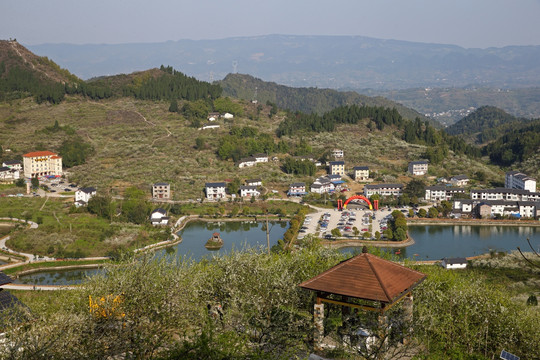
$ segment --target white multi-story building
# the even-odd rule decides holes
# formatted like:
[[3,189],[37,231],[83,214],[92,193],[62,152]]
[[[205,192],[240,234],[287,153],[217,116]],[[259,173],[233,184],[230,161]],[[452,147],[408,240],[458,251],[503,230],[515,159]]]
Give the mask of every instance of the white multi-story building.
[[536,179],[530,177],[523,173],[516,171],[511,171],[506,173],[505,178],[505,188],[514,189],[520,189],[527,190],[531,192],[536,192]]
[[427,174],[428,170],[428,161],[424,160],[419,160],[421,161],[415,161],[409,162],[408,167],[408,172],[412,175],[417,176],[421,176]]
[[344,176],[345,174],[345,168],[344,161],[331,161],[329,164],[329,174],[332,175],[337,175]]
[[217,182],[215,183],[206,183],[205,186],[205,190],[207,199],[221,199],[226,197],[226,186],[225,182]]
[[260,196],[260,192],[257,187],[258,186],[240,186],[240,196],[243,197],[256,197]]
[[464,194],[465,190],[462,188],[458,188],[446,186],[429,186],[425,188],[425,200],[434,202],[437,201],[449,200],[457,194]]
[[335,190],[335,186],[331,181],[331,179],[325,176],[322,177],[318,178],[317,178],[310,188],[311,192],[321,194],[333,192]]
[[374,184],[372,185],[364,185],[364,196],[369,198],[373,195],[378,194],[382,196],[402,196],[403,184]]
[[356,166],[358,167],[353,167],[354,175],[354,179],[357,181],[365,181],[369,179],[369,170],[368,166]]
[[28,178],[39,176],[44,176],[48,175],[61,176],[62,174],[62,157],[55,153],[48,151],[38,151],[29,153],[23,155],[24,172],[24,176]]
[[535,192],[531,192],[527,190],[520,189],[498,188],[492,189],[472,189],[470,192],[470,196],[472,200],[494,200],[517,201],[540,201],[540,193]]
[[298,182],[300,183],[294,183],[290,185],[289,190],[287,194],[289,196],[302,196],[306,194],[306,184],[302,182]]
[[453,209],[458,212],[463,214],[476,215],[480,217],[487,218],[498,216],[511,216],[525,218],[539,218],[540,214],[540,201],[516,201],[494,200],[481,200],[459,199],[458,200],[454,200]]

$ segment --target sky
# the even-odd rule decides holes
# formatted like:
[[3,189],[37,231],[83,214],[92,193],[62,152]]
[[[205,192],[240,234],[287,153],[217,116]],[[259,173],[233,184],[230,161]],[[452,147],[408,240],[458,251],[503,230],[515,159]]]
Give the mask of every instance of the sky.
[[501,47],[511,45],[540,45],[540,0],[314,0],[124,0],[0,0],[0,39],[16,38],[22,45],[35,45],[47,43],[92,44],[144,43],[186,39],[198,40],[276,34],[299,35],[354,35],[385,39],[457,45],[468,48]]

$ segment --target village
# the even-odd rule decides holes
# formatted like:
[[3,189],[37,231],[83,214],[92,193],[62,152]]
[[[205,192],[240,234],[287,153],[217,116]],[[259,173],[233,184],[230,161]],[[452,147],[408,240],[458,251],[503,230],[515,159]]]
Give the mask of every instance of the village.
[[[238,188],[236,192],[231,193],[227,181],[205,182],[204,192],[198,201],[218,202],[223,201],[255,201],[264,197],[287,198],[293,201],[302,201],[305,196],[311,193],[323,196],[341,195],[342,199],[352,198],[351,205],[363,199],[363,208],[375,219],[379,203],[391,202],[401,197],[407,184],[399,183],[375,183],[371,177],[369,167],[360,165],[350,168],[346,167],[343,149],[332,149],[332,155],[335,160],[323,164],[319,161],[310,157],[296,157],[301,161],[312,162],[318,167],[327,167],[327,174],[316,178],[309,186],[304,182],[294,182],[289,185],[286,194],[281,194],[278,190],[265,188],[263,178],[246,179]],[[504,188],[473,189],[469,185],[469,178],[465,175],[460,174],[447,178],[436,178],[437,185],[426,186],[424,196],[417,200],[422,202],[411,207],[411,212],[403,210],[410,217],[417,216],[420,204],[426,209],[443,201],[451,202],[452,208],[448,214],[449,218],[499,219],[503,218],[520,219],[540,219],[540,194],[536,188],[536,180],[521,172],[510,171],[506,173]],[[98,189],[91,187],[80,187],[68,182],[62,168],[62,157],[52,151],[39,151],[23,154],[23,162],[15,160],[3,162],[0,172],[0,181],[6,183],[25,182],[26,194],[19,193],[15,196],[36,196],[73,197],[75,207],[87,206],[89,200],[98,193]],[[338,229],[348,235],[357,237],[359,233],[382,234],[385,229],[384,222],[380,223],[384,218],[379,211],[376,226],[367,227],[363,224],[357,224],[352,221],[336,223]],[[149,186],[149,196],[155,204],[173,202],[171,185],[167,182],[157,182]],[[243,169],[278,160],[265,154],[254,154],[250,157],[243,158],[236,163],[240,176]],[[426,178],[430,164],[426,160],[410,161],[407,168],[407,175],[416,178]],[[158,207],[152,211],[149,221],[154,225],[167,225],[169,219],[164,209]],[[362,192],[353,192],[353,183],[361,186]],[[324,237],[330,234],[321,230],[317,235]],[[370,201],[376,200],[374,209]],[[209,114],[210,120],[215,115]]]

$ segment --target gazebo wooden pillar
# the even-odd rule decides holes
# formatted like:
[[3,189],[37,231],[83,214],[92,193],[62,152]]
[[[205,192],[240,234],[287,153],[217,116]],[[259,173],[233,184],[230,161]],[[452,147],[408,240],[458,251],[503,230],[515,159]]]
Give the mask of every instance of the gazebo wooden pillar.
[[425,279],[426,275],[422,273],[405,267],[394,262],[383,259],[365,252],[335,266],[311,279],[298,285],[302,288],[316,292],[316,301],[314,307],[314,315],[315,329],[314,340],[316,349],[321,349],[324,336],[324,303],[327,303],[379,313],[379,322],[386,323],[386,312],[403,299],[405,316],[407,320],[412,320],[413,306],[412,290]]

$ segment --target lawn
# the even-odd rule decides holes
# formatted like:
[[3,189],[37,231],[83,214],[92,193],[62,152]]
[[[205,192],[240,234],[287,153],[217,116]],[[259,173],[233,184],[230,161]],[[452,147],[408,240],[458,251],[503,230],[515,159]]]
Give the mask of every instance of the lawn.
[[106,220],[85,212],[73,212],[73,200],[32,198],[19,198],[0,198],[0,217],[12,217],[31,220],[39,224],[38,229],[31,229],[18,224],[19,230],[15,231],[7,243],[8,247],[18,251],[53,257],[67,258],[74,257],[103,256],[122,249],[133,249],[167,239],[168,235],[167,229],[155,228],[148,226],[125,223],[110,223]]

